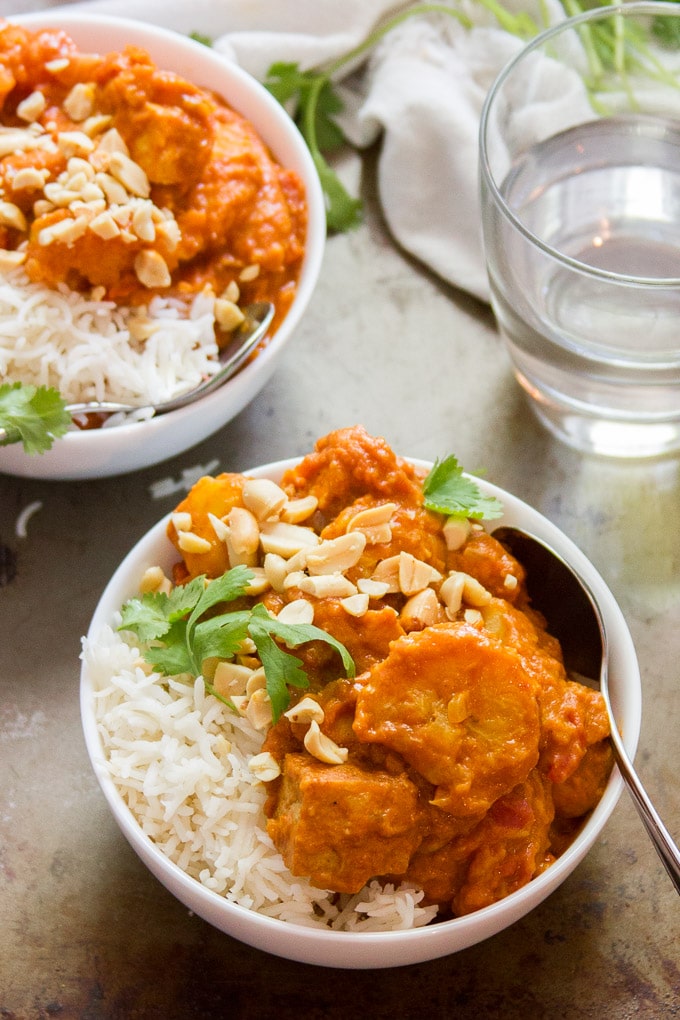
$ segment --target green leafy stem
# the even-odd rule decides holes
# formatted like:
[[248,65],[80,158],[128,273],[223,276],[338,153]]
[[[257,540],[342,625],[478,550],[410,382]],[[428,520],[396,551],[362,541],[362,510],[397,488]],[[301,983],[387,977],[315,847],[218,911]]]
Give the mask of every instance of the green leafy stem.
[[501,502],[494,497],[483,494],[475,481],[465,473],[454,455],[450,455],[441,461],[437,460],[423,483],[424,505],[430,510],[452,516],[475,519],[494,519],[502,516],[503,510]]
[[[289,687],[307,688],[310,683],[300,660],[282,647],[296,647],[310,641],[324,641],[338,652],[347,676],[355,676],[354,663],[345,646],[323,630],[310,624],[286,624],[270,614],[262,603],[257,603],[252,608],[213,613],[216,608],[245,596],[253,573],[245,567],[237,566],[210,582],[202,575],[172,589],[170,593],[154,592],[131,599],[122,606],[120,630],[132,631],[146,647],[143,653],[147,663],[166,676],[201,675],[207,659],[234,660],[248,637],[253,641],[265,673],[267,692],[271,701],[273,722],[277,721],[290,703]],[[223,698],[207,680],[206,690],[235,710],[233,703]]]
[[65,403],[58,391],[54,388],[17,382],[0,384],[0,446],[21,442],[26,453],[31,454],[43,453],[50,449],[55,438],[65,434],[71,425],[71,417],[65,408]]
[[[452,17],[467,28],[472,28],[472,22],[465,14],[445,4],[426,3],[411,7],[394,16],[372,32],[362,43],[322,68],[301,71],[297,63],[278,62],[271,65],[264,83],[275,98],[284,105],[293,103],[295,107],[294,118],[307,144],[325,195],[327,223],[330,230],[343,231],[353,228],[361,222],[362,201],[351,197],[335,172],[328,163],[323,153],[337,150],[345,141],[344,135],[334,118],[343,108],[343,103],[334,88],[333,79],[340,70],[359,59],[375,47],[382,38],[405,21],[417,15],[437,13]],[[502,20],[504,27],[519,34],[525,32],[531,19],[526,15],[510,15],[494,0],[479,0]]]
[[[376,29],[360,44],[332,62],[301,72],[298,63],[276,62],[269,68],[264,84],[283,105],[293,106],[293,116],[307,144],[325,195],[327,226],[331,231],[345,231],[358,226],[362,218],[362,202],[351,196],[323,155],[335,151],[347,141],[335,118],[344,107],[334,85],[338,73],[371,51],[385,35],[410,18],[434,13],[452,17],[468,30],[474,26],[469,16],[449,5],[436,3],[424,3],[412,6],[392,17]],[[638,26],[625,24],[623,19],[612,18],[606,23],[582,26],[581,35],[589,63],[591,78],[589,85],[594,107],[598,106],[595,84],[606,69],[612,69],[621,75],[626,88],[628,68],[644,65],[663,80],[669,80],[668,74],[647,45],[647,35]],[[506,10],[498,0],[478,0],[479,4],[492,14],[502,29],[522,39],[532,39],[548,22],[547,12],[543,10],[541,26],[526,12],[514,13]],[[652,20],[651,35],[665,46],[680,46],[680,19],[657,19]],[[602,0],[583,4],[577,0],[561,0],[566,16],[574,16],[592,8],[611,6]]]

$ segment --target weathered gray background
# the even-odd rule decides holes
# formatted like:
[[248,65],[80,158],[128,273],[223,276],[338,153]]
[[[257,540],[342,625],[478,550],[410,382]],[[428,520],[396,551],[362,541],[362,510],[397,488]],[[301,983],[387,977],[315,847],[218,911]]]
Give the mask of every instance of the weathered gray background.
[[[594,561],[620,601],[635,640],[643,674],[644,717],[637,766],[674,834],[680,836],[678,779],[680,716],[680,466],[677,458],[645,465],[586,459],[555,443],[533,420],[514,381],[488,309],[443,285],[399,252],[387,235],[374,201],[374,169],[370,158],[343,168],[360,185],[367,203],[367,222],[356,232],[329,240],[320,283],[307,315],[274,378],[251,406],[217,435],[175,460],[127,477],[79,484],[36,482],[0,476],[0,575],[7,581],[0,593],[0,1017],[92,1020],[258,1018],[431,1017],[567,1020],[574,1018],[664,1020],[680,1014],[680,930],[678,900],[639,822],[630,798],[624,794],[600,842],[568,881],[533,914],[490,941],[452,957],[404,969],[345,973],[289,963],[241,945],[190,914],[145,870],[113,824],[88,762],[81,734],[78,702],[79,644],[100,593],[122,556],[177,500],[152,498],[153,482],[216,459],[225,471],[307,452],[317,437],[338,426],[361,422],[406,455],[431,459],[455,452],[464,465],[529,501],[564,529]],[[22,538],[16,532],[17,517],[34,500],[41,503]],[[0,2],[0,16],[44,6],[48,3]]]

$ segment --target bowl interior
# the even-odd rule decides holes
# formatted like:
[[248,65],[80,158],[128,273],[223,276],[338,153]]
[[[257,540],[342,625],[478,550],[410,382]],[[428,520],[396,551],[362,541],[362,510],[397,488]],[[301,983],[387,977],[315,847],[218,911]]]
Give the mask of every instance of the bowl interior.
[[[180,901],[212,925],[246,943],[285,958],[322,966],[363,969],[401,966],[433,959],[467,948],[500,931],[529,912],[563,882],[584,857],[601,832],[620,795],[623,783],[615,769],[603,796],[573,844],[553,865],[523,888],[492,905],[469,915],[409,931],[360,934],[311,929],[269,918],[231,903],[199,884],[170,861],[147,838],[118,793],[106,769],[94,715],[91,679],[84,663],[81,673],[81,710],[84,735],[90,759],[112,813],[126,838],[150,870]],[[634,646],[622,613],[601,577],[580,550],[549,521],[515,497],[486,482],[475,479],[482,491],[501,500],[505,511],[501,523],[523,527],[551,543],[557,551],[581,570],[602,609],[611,649],[611,697],[628,753],[633,757],[638,741],[641,713],[640,679]],[[139,578],[145,568],[156,562],[169,569],[176,560],[176,552],[166,536],[167,516],[132,549],[109,583],[97,607],[88,632],[92,639],[104,624],[110,624],[115,610],[136,591]],[[295,460],[263,466],[244,474],[277,480]],[[427,469],[432,466],[421,461],[413,462]]]
[[193,404],[145,422],[104,429],[68,433],[43,455],[27,456],[19,443],[0,448],[0,472],[33,478],[78,479],[112,476],[150,466],[191,448],[231,420],[255,397],[271,376],[284,349],[302,318],[319,276],[326,235],[324,200],[318,177],[304,140],[284,109],[259,82],[217,52],[175,32],[121,18],[61,11],[35,13],[14,19],[33,30],[45,27],[62,27],[84,51],[109,52],[133,43],[147,50],[158,66],[173,70],[197,84],[218,92],[231,106],[252,122],[280,164],[296,171],[306,185],[308,208],[306,251],[295,300],[272,340],[254,359],[222,387]]

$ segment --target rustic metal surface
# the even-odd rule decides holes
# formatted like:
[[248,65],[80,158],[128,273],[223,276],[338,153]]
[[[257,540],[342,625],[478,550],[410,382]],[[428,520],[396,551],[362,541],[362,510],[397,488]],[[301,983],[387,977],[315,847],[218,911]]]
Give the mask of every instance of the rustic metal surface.
[[[565,530],[594,561],[620,601],[635,640],[642,669],[644,717],[637,766],[670,829],[680,837],[678,664],[680,647],[680,460],[630,465],[586,459],[556,444],[533,420],[514,383],[489,310],[435,280],[395,248],[373,203],[374,176],[370,159],[362,167],[368,220],[358,231],[330,239],[319,289],[278,373],[253,404],[221,432],[179,458],[127,477],[86,483],[47,483],[0,476],[0,925],[0,1018],[84,1020],[261,1018],[432,1017],[568,1020],[575,1018],[662,1020],[680,1015],[680,904],[625,793],[595,849],[558,891],[529,916],[489,941],[443,960],[400,969],[344,972],[291,963],[241,945],[187,912],[145,869],[116,829],[91,771],[81,735],[78,696],[80,639],[108,577],[129,548],[180,497],[153,498],[153,483],[203,464],[231,470],[306,452],[316,438],[335,427],[361,422],[403,454],[431,459],[454,451],[465,465],[527,500]],[[35,502],[23,535],[16,525]],[[345,170],[359,177],[351,160]]]

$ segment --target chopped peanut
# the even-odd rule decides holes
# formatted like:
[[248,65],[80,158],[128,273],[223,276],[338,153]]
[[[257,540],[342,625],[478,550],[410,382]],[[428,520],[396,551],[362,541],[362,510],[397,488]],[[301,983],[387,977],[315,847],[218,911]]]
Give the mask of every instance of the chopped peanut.
[[327,764],[340,764],[346,761],[348,756],[347,748],[340,747],[320,730],[318,722],[312,720],[304,739],[304,746],[312,756]]

